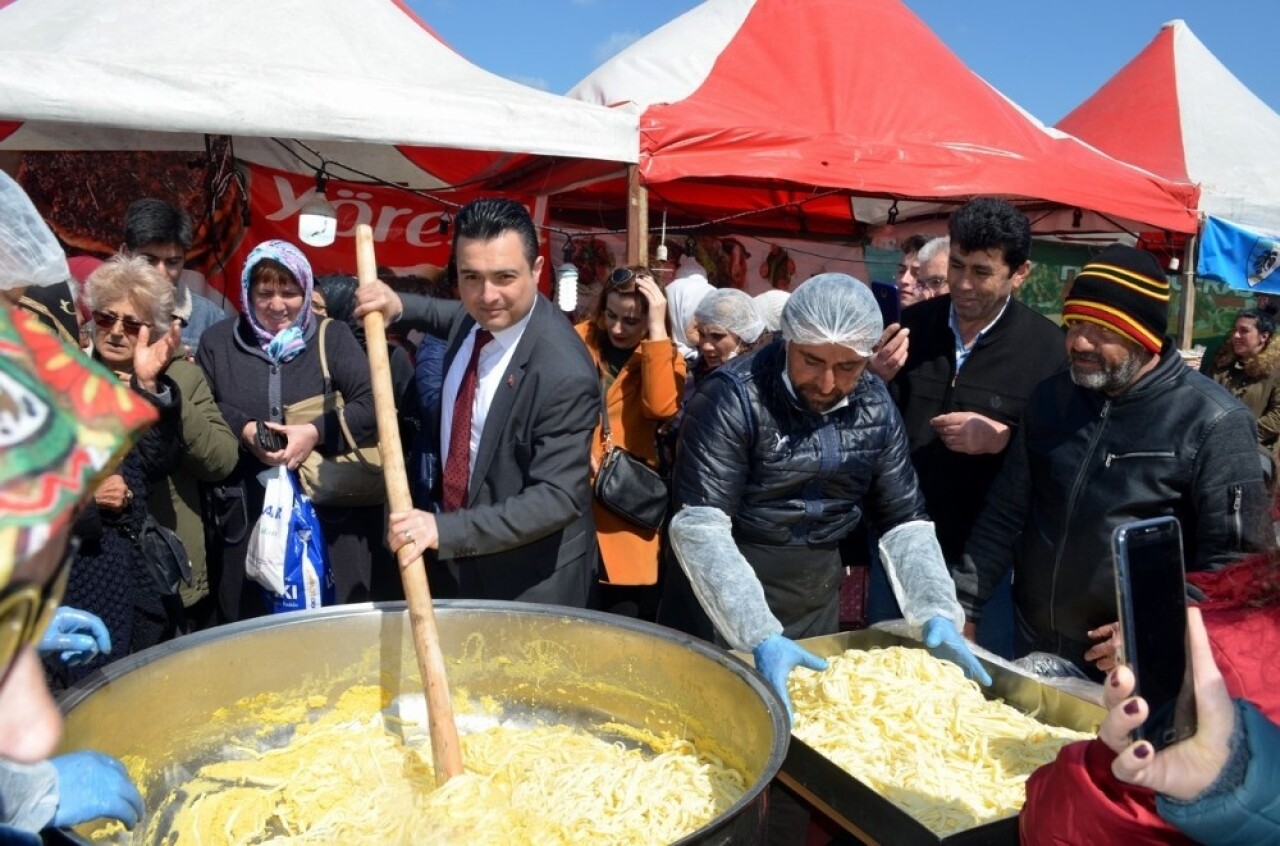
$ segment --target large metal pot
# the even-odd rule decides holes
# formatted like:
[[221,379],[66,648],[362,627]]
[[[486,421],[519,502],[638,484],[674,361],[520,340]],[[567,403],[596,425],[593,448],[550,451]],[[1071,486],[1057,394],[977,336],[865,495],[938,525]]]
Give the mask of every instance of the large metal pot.
[[[518,603],[447,601],[436,603],[438,627],[455,701],[463,689],[475,701],[484,696],[498,701],[508,716],[530,715],[594,729],[609,721],[694,739],[746,774],[749,790],[730,810],[680,843],[735,844],[763,842],[766,788],[785,758],[789,733],[780,699],[736,658],[672,630],[602,613]],[[149,809],[201,764],[216,758],[240,719],[242,729],[253,729],[253,713],[212,715],[247,697],[290,691],[333,700],[350,685],[381,683],[393,693],[421,691],[404,603],[348,606],[251,620],[178,639],[114,663],[67,692],[61,701],[65,716],[64,749],[95,748],[116,756],[136,755],[149,762],[155,776],[140,786]],[[89,842],[69,833],[73,842]]]

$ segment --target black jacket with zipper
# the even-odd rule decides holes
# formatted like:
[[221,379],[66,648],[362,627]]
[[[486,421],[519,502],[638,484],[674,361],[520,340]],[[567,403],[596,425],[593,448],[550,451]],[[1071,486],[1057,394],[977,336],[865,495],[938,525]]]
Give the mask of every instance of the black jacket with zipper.
[[1111,545],[1112,530],[1124,522],[1170,515],[1180,519],[1187,570],[1218,569],[1244,553],[1265,548],[1269,540],[1268,500],[1252,414],[1222,387],[1186,366],[1168,342],[1156,367],[1118,398],[1074,385],[1068,371],[1048,378],[1035,389],[982,514],[970,536],[956,579],[958,598],[973,620],[1009,566],[1014,566],[1014,593],[1019,625],[1035,650],[1055,653],[1098,675],[1082,658],[1091,643],[1086,631],[1117,620]]
[[1063,332],[1056,324],[1012,298],[1001,316],[974,344],[961,371],[955,371],[955,337],[950,327],[951,297],[943,295],[912,306],[903,312],[902,325],[910,330],[908,361],[888,386],[903,416],[920,487],[948,565],[954,567],[963,553],[965,541],[982,510],[987,494],[1003,463],[1005,453],[971,455],[950,450],[939,439],[930,421],[938,415],[954,412],[975,412],[1016,429],[1029,396],[1038,383],[1067,366]]

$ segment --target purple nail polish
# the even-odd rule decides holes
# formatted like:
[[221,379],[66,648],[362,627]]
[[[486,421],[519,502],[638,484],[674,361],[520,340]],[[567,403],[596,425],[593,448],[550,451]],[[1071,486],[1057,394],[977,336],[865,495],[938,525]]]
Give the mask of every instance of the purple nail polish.
[[1131,716],[1137,715],[1139,711],[1139,706],[1137,700],[1131,700],[1125,704],[1123,709],[1125,713]]
[[1151,748],[1146,745],[1141,745],[1134,749],[1134,756],[1140,759],[1146,759],[1151,754]]

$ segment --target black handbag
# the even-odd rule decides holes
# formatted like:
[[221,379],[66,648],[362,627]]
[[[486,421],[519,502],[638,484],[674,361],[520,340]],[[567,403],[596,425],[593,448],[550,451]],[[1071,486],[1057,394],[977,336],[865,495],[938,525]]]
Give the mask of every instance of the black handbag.
[[662,525],[668,509],[669,493],[666,481],[652,468],[640,458],[613,444],[606,411],[602,416],[605,451],[594,483],[594,494],[601,504],[619,516],[641,527],[656,530]]
[[149,513],[136,539],[138,550],[161,596],[177,595],[180,582],[190,586],[192,582],[192,571],[188,553],[184,545],[175,533],[158,523]]

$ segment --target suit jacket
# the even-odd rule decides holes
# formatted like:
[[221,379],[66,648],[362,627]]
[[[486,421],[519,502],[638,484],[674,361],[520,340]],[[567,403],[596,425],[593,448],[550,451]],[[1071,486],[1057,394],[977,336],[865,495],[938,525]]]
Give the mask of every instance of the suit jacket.
[[[456,580],[458,597],[528,601],[586,607],[596,582],[599,556],[591,506],[592,496],[589,481],[590,440],[599,421],[601,402],[596,370],[579,336],[552,303],[540,295],[488,411],[471,477],[465,508],[437,515],[440,558]],[[448,339],[443,371],[447,372],[463,340],[475,323],[459,302],[401,294],[404,310],[400,324]]]

